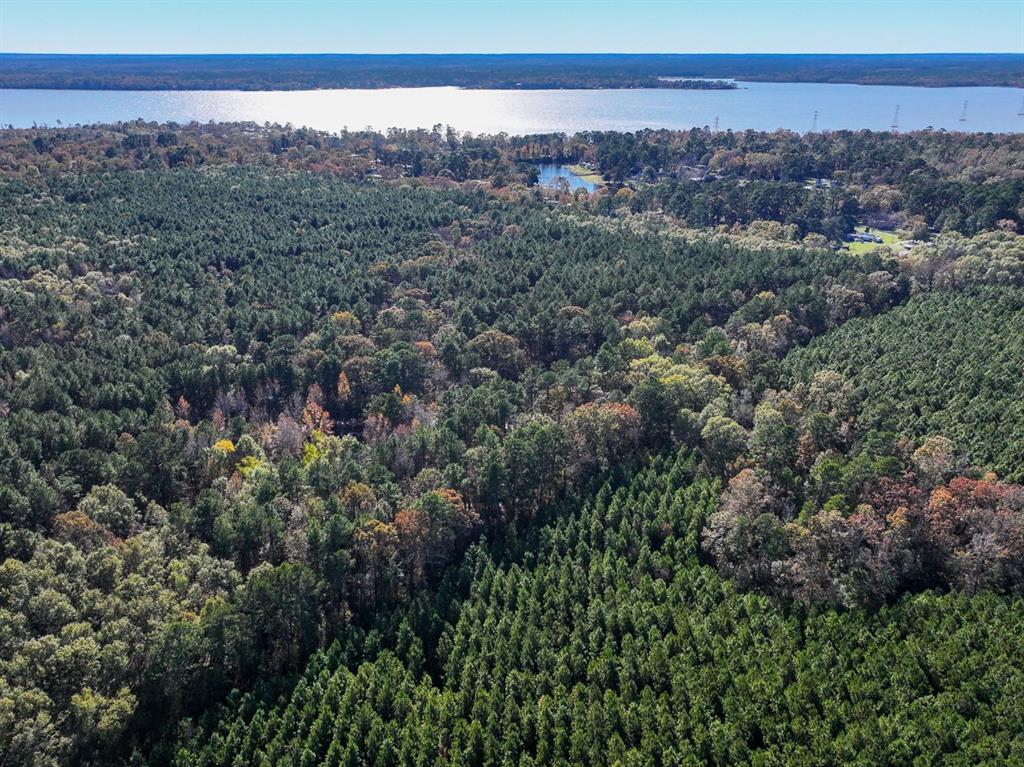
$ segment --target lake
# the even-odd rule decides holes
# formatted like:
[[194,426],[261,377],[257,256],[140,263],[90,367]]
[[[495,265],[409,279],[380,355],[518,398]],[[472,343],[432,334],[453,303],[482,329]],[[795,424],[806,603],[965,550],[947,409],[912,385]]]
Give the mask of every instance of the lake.
[[[721,129],[796,130],[862,129],[889,130],[898,105],[900,130],[926,128],[995,132],[1024,131],[1024,116],[1020,115],[1024,89],[983,87],[967,88],[936,88],[794,83],[740,83],[740,89],[696,91],[665,89],[607,90],[466,90],[452,87],[363,90],[268,91],[126,91],[0,90],[0,124],[26,128],[33,125],[82,124],[136,119],[179,122],[236,121],[284,123],[332,131],[370,127],[380,130],[450,125],[461,132],[519,134],[596,130],[677,129],[718,124]],[[960,119],[967,101],[966,120]]]
[[560,180],[564,179],[569,186],[570,190],[584,189],[589,192],[597,190],[598,185],[586,180],[572,171],[567,166],[553,163],[539,163],[537,167],[539,185],[550,188],[554,188],[558,186]]

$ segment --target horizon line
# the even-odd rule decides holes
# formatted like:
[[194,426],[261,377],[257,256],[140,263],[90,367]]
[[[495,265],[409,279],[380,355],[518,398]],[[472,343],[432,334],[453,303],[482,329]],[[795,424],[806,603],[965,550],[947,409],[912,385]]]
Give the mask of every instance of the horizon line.
[[452,52],[420,51],[385,52],[321,51],[313,52],[267,51],[201,52],[110,52],[8,51],[0,50],[0,55],[25,56],[337,56],[557,56],[794,56],[932,56],[955,55],[998,56],[1019,56],[1024,58],[1024,52],[1012,51],[903,51],[881,52],[771,52],[767,51],[733,52],[677,52],[669,51],[647,52],[611,51],[515,51],[496,52],[476,51]]

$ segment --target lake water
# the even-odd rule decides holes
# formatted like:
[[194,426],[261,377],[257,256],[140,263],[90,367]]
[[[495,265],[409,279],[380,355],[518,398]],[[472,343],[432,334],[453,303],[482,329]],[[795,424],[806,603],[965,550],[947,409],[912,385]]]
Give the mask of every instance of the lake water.
[[587,181],[570,170],[567,166],[551,163],[542,163],[537,165],[538,177],[538,183],[542,186],[551,188],[556,187],[562,178],[567,182],[571,190],[584,189],[589,192],[594,191],[599,187],[595,184]]
[[[267,91],[114,91],[0,90],[0,124],[17,126],[97,123],[141,118],[152,121],[244,121],[286,123],[331,131],[372,127],[379,130],[450,125],[462,132],[516,134],[713,126],[717,116],[720,129],[797,130],[862,129],[889,130],[898,104],[900,130],[927,128],[995,132],[1021,132],[1024,128],[1021,111],[1024,88],[934,88],[792,83],[741,83],[740,89],[695,91],[664,89],[612,90],[465,90],[452,87],[363,90]],[[961,122],[964,102],[968,102],[966,120]]]

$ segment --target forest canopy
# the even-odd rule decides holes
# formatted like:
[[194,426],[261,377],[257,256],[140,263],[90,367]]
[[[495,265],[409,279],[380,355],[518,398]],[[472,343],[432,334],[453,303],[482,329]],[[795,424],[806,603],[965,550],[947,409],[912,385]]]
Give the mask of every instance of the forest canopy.
[[[0,757],[8,765],[823,763],[1005,764],[1024,758],[1019,637],[1024,605],[1024,391],[1024,268],[1021,139],[1015,136],[682,132],[479,138],[442,130],[328,134],[277,126],[133,124],[0,132]],[[595,195],[537,187],[534,166],[542,158],[593,163],[608,181]],[[882,219],[905,230],[902,242],[855,249],[845,235]]]

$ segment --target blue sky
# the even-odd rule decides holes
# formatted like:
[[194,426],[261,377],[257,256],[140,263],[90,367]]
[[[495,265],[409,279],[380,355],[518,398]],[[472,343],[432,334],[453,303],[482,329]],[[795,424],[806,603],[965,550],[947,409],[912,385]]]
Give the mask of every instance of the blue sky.
[[1024,52],[1024,0],[638,0],[489,0],[351,1],[289,0],[0,0],[0,50],[24,52],[117,53],[287,52],[897,52]]

